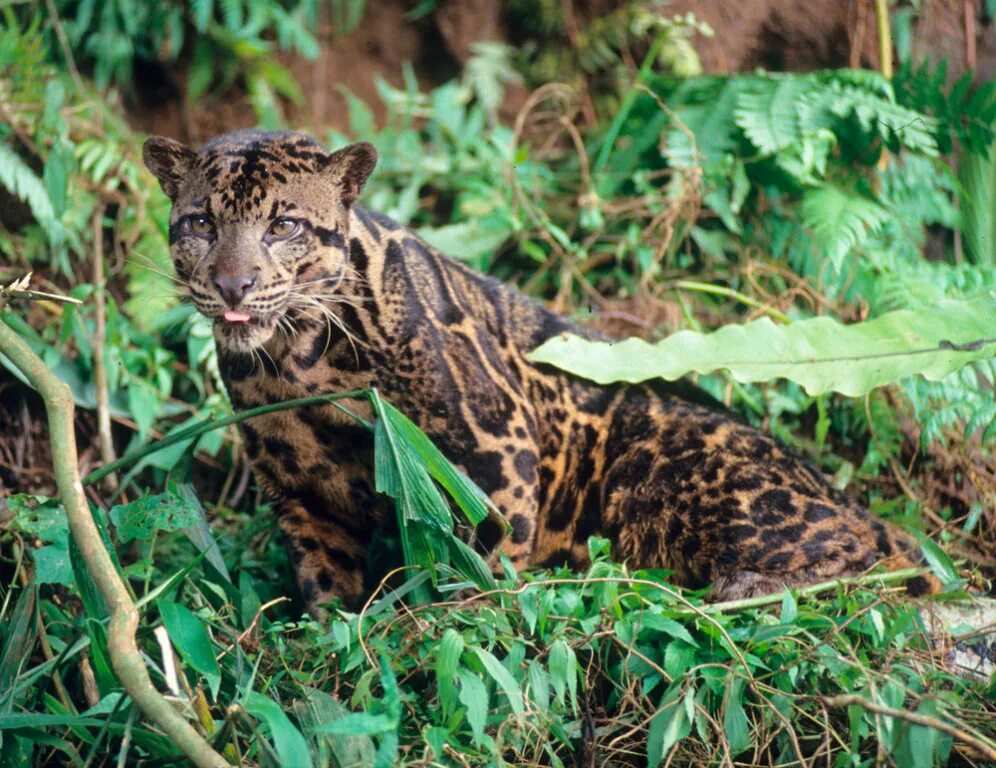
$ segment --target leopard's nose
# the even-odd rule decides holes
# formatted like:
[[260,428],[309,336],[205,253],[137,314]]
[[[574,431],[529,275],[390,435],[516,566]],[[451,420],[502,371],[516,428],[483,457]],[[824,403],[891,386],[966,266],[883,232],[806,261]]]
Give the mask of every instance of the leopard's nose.
[[222,298],[233,308],[237,306],[256,283],[256,276],[244,275],[221,275],[213,277],[212,281]]

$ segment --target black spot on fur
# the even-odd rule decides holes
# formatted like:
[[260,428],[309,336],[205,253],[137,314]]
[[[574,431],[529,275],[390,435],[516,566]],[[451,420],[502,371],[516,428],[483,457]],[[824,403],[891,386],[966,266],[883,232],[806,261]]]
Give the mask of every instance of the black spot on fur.
[[256,362],[250,355],[231,352],[225,349],[219,349],[218,353],[219,363],[219,368],[226,382],[239,382],[245,380],[254,370]]
[[323,570],[318,573],[317,579],[317,583],[322,592],[326,594],[332,591],[334,584],[333,578],[329,572],[325,570]]
[[542,567],[553,568],[567,565],[570,570],[578,570],[580,564],[579,563],[570,549],[564,548],[551,552],[541,563]]
[[317,588],[314,580],[306,577],[301,580],[301,592],[305,603],[310,604],[314,602],[317,596]]
[[337,564],[341,568],[346,571],[353,571],[357,569],[358,565],[357,561],[348,552],[336,547],[327,547],[326,553],[330,560]]
[[246,450],[250,458],[255,458],[259,452],[259,435],[256,429],[246,422],[241,422],[240,428],[245,440],[246,446]]
[[380,230],[367,210],[359,206],[353,205],[352,210],[360,220],[364,227],[370,235],[377,243],[381,243],[381,237]]
[[701,542],[697,534],[693,533],[687,537],[682,544],[681,549],[683,557],[689,560],[701,550]]
[[782,551],[768,556],[764,561],[764,566],[769,569],[777,571],[783,570],[789,565],[794,553],[787,551]]
[[511,539],[513,543],[520,544],[528,542],[532,534],[532,525],[526,516],[521,514],[516,514],[511,517],[509,521],[511,525]]
[[808,504],[804,514],[806,521],[811,523],[815,523],[835,517],[838,513],[830,506],[820,503],[813,502]]
[[772,511],[784,514],[790,514],[793,510],[790,494],[786,491],[779,489],[772,489],[760,494],[753,502],[751,508],[752,512],[756,513],[760,513]]
[[876,546],[878,550],[886,556],[890,556],[895,552],[889,538],[888,531],[885,525],[879,521],[876,520],[871,523],[876,535]]
[[264,436],[262,442],[264,450],[266,453],[280,461],[285,471],[291,475],[296,475],[301,471],[297,459],[297,452],[292,444],[279,438],[271,436]]
[[342,233],[337,230],[316,226],[314,231],[322,245],[328,247],[340,248],[345,248],[345,241]]
[[535,454],[530,451],[523,450],[518,452],[515,457],[514,462],[516,470],[521,478],[527,483],[531,484],[535,482],[537,478],[537,459]]

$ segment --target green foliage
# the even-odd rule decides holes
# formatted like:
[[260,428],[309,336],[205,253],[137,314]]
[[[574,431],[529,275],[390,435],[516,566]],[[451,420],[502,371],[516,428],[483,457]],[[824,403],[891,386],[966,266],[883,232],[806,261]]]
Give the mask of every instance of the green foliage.
[[[272,511],[229,489],[241,483],[241,449],[232,431],[193,428],[230,411],[217,371],[210,325],[175,299],[166,244],[167,203],[141,165],[140,140],[113,106],[117,89],[128,97],[137,63],[175,66],[188,104],[244,87],[265,127],[283,126],[282,105],[305,96],[273,53],[315,56],[318,12],[330,12],[334,38],[354,28],[366,10],[363,1],[59,1],[0,9],[0,192],[17,213],[0,227],[0,283],[33,269],[46,290],[69,293],[84,304],[60,307],[13,298],[0,313],[71,387],[80,410],[96,407],[95,362],[103,359],[118,447],[123,453],[154,444],[155,434],[183,438],[118,474],[126,501],[94,489],[96,520],[143,613],[139,640],[157,687],[177,697],[232,762],[253,765],[573,764],[587,755],[607,764],[789,764],[803,757],[840,765],[939,765],[955,759],[950,735],[828,700],[838,693],[943,719],[993,743],[991,683],[955,677],[927,638],[915,608],[853,587],[822,598],[786,593],[777,613],[756,605],[723,612],[667,585],[665,571],[632,572],[608,559],[608,542],[590,541],[594,563],[585,574],[534,572],[500,583],[461,538],[494,509],[406,417],[375,396],[378,486],[397,501],[400,543],[384,538],[372,556],[389,561],[394,546],[414,569],[395,576],[360,615],[333,609],[324,627],[279,600],[294,593]],[[695,73],[694,34],[708,31],[692,18],[668,19],[647,3],[627,3],[570,38],[562,2],[515,0],[507,17],[531,32],[516,49],[481,43],[459,78],[426,91],[407,67],[402,88],[377,83],[385,119],[348,92],[348,131],[326,134],[332,146],[360,138],[374,141],[382,155],[363,202],[411,226],[447,253],[569,307],[598,303],[620,317],[664,306],[672,344],[721,324],[737,335],[760,313],[797,322],[768,329],[750,350],[816,327],[815,349],[847,343],[834,319],[882,321],[913,317],[933,344],[964,341],[958,314],[996,284],[991,248],[993,86],[961,80],[948,89],[943,67],[903,68],[893,82],[863,71],[674,78],[654,72]],[[107,654],[106,610],[54,500],[25,494],[8,497],[0,544],[7,575],[0,591],[0,765],[172,762],[176,748],[146,724],[119,687]],[[893,489],[890,477],[911,463],[935,473],[932,457],[954,442],[976,447],[996,438],[996,362],[990,357],[933,381],[912,375],[859,401],[811,394],[793,381],[758,386],[724,374],[700,376],[699,383],[857,487],[878,512],[916,524],[918,505]],[[574,125],[575,95],[557,88],[513,129],[499,120],[504,87],[520,77],[532,85],[555,78],[585,85],[597,126]],[[940,542],[992,534],[984,501],[963,510],[956,502],[930,510],[948,523]],[[94,251],[103,247],[106,342],[96,349]],[[50,8],[55,7],[83,82],[71,74]],[[902,490],[917,497],[930,477],[910,474]],[[956,577],[942,551],[927,547],[948,582]],[[648,51],[638,76],[627,61],[630,52]],[[161,649],[151,630],[162,626],[171,648]],[[432,12],[432,1],[419,3],[410,16]],[[963,466],[943,479],[962,483]]]
[[622,54],[658,40],[657,63],[663,68],[681,75],[699,74],[701,67],[692,42],[695,35],[711,36],[713,31],[690,12],[683,16],[663,13],[660,4],[630,0],[580,26],[567,13],[561,3],[548,0],[515,0],[509,4],[507,14],[509,26],[529,30],[529,40],[519,51],[519,64],[531,83],[537,85],[549,82],[569,82],[583,76],[596,78],[606,76],[622,81],[628,74],[623,65]]
[[493,577],[479,555],[454,535],[452,514],[433,479],[446,489],[473,526],[481,522],[492,512],[498,514],[492,502],[473,482],[454,468],[420,430],[406,417],[373,391],[370,397],[377,419],[374,425],[375,476],[377,490],[395,498],[405,562],[428,568],[435,581],[435,565],[452,561],[456,569],[484,590],[496,587]]
[[899,309],[862,323],[845,326],[830,317],[818,317],[782,326],[765,317],[740,326],[730,324],[710,334],[681,331],[654,345],[633,337],[622,342],[590,341],[574,335],[551,338],[531,354],[532,360],[548,363],[603,384],[618,381],[640,382],[657,376],[673,381],[692,372],[709,373],[722,368],[738,381],[752,382],[786,378],[801,384],[811,396],[834,390],[853,397],[917,373],[935,382],[975,360],[996,360],[996,290],[975,298],[912,311]]
[[[50,24],[59,18],[71,48],[82,64],[92,64],[95,83],[101,90],[113,84],[130,92],[137,62],[176,61],[189,38],[194,38],[194,57],[190,73],[190,98],[197,98],[213,82],[226,88],[237,75],[245,76],[250,88],[264,86],[299,95],[284,69],[263,59],[272,49],[271,34],[282,50],[293,51],[309,59],[318,55],[318,44],[313,33],[317,25],[319,3],[314,0],[225,0],[216,3],[212,0],[145,2],[138,0],[111,0],[101,3],[85,0],[58,0],[51,6],[57,16],[46,19]],[[345,23],[356,24],[356,3],[336,3],[345,14]]]
[[905,60],[894,79],[897,96],[903,104],[934,117],[935,136],[941,151],[947,154],[959,146],[973,154],[988,156],[996,131],[996,82],[983,80],[978,87],[973,87],[973,71],[966,71],[948,88],[948,63],[943,60],[935,66],[926,61],[915,67],[911,60]]
[[[956,723],[967,717],[981,739],[992,737],[984,685],[953,676],[927,654],[914,668],[901,660],[926,648],[917,609],[860,590],[842,591],[820,600],[785,593],[778,615],[758,608],[723,613],[661,583],[659,572],[628,573],[605,559],[608,542],[592,540],[593,564],[585,574],[535,574],[515,589],[443,603],[410,603],[402,613],[394,610],[398,592],[412,594],[416,576],[373,602],[363,614],[335,613],[327,627],[257,614],[255,595],[271,577],[263,565],[225,548],[237,574],[237,585],[203,564],[183,570],[165,560],[172,597],[141,598],[150,624],[161,622],[176,653],[177,697],[192,702],[204,689],[210,698],[200,700],[216,724],[227,721],[218,745],[250,763],[270,754],[281,764],[323,766],[446,763],[454,753],[471,764],[531,763],[572,764],[594,711],[600,712],[593,754],[609,763],[646,750],[648,764],[690,764],[702,753],[730,761],[767,733],[765,764],[797,760],[796,745],[812,739],[829,745],[831,761],[880,749],[898,761],[916,749],[925,765],[943,764],[952,747],[949,735],[912,728],[906,721],[823,704],[823,697],[841,691],[892,709],[905,707]],[[7,675],[0,724],[5,765],[16,755],[31,763],[47,756],[126,755],[128,760],[170,758],[174,749],[134,716],[134,703],[115,694],[112,679],[97,678],[101,703],[91,708],[69,709],[53,695],[32,698],[32,683],[57,668],[66,675],[84,659],[99,669],[101,633],[83,632],[83,626],[101,627],[99,615],[73,614],[43,591],[37,598],[50,645],[64,649],[54,664],[32,657],[34,586],[27,587],[0,612],[0,631],[7,640],[0,655],[0,675]],[[165,665],[150,669],[159,687],[172,687]],[[161,658],[150,635],[143,642],[152,658]],[[161,552],[177,533],[159,533]],[[226,720],[225,707],[233,701],[242,706]],[[320,691],[334,680],[337,700]],[[59,737],[69,725],[73,738]]]

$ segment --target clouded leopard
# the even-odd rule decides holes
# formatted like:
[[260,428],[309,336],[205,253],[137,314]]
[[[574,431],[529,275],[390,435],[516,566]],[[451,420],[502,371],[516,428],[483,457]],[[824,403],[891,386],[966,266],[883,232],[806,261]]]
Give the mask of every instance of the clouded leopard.
[[[305,134],[242,131],[216,137],[197,151],[164,137],[149,138],[144,147],[144,160],[173,202],[168,236],[176,274],[200,312],[213,321],[221,371],[234,406],[239,409],[317,393],[373,387],[416,422],[446,454],[489,494],[511,525],[502,549],[517,566],[586,563],[588,537],[597,534],[611,540],[614,556],[636,567],[667,567],[680,585],[712,587],[716,598],[736,598],[864,571],[883,559],[889,568],[907,567],[917,560],[912,539],[835,490],[821,473],[763,433],[742,424],[691,386],[676,384],[599,386],[527,359],[530,351],[555,334],[584,331],[501,282],[474,272],[432,248],[410,230],[356,203],[377,158],[372,146],[362,142],[331,153]],[[312,607],[339,595],[352,606],[373,587],[363,579],[372,532],[391,521],[393,512],[372,489],[372,435],[329,404],[261,416],[240,424],[257,481],[275,504],[302,595]]]

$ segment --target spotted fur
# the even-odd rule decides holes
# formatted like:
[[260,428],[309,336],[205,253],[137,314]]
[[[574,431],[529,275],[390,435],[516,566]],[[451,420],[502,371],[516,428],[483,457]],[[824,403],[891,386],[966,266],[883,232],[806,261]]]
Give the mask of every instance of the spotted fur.
[[[526,359],[531,350],[558,333],[582,330],[510,288],[448,259],[401,225],[354,204],[377,158],[372,146],[360,143],[331,154],[304,134],[247,131],[221,135],[196,152],[165,138],[152,138],[145,145],[145,160],[173,201],[169,237],[176,271],[200,312],[213,319],[221,371],[236,409],[318,393],[375,387],[427,432],[436,444],[490,495],[512,526],[501,548],[518,565],[586,564],[588,537],[598,534],[612,541],[614,556],[636,567],[671,568],[678,583],[695,587],[712,584],[716,598],[736,598],[864,571],[883,559],[890,569],[918,562],[913,541],[831,487],[823,475],[768,436],[741,423],[692,387],[665,384],[599,386]],[[329,404],[257,417],[240,425],[257,480],[276,505],[302,593],[311,606],[341,595],[351,605],[367,594],[363,568],[374,533],[394,517],[373,488],[371,435]],[[230,311],[250,314],[251,323],[225,322]]]

